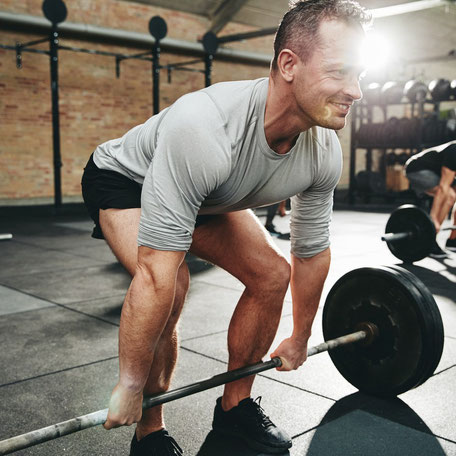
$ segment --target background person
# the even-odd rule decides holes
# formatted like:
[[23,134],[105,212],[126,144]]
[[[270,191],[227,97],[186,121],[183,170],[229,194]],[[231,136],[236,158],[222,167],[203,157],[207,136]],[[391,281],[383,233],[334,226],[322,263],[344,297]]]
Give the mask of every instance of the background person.
[[[409,158],[405,165],[405,173],[410,182],[411,187],[417,194],[421,194],[425,193],[433,197],[433,200],[430,212],[430,216],[438,233],[443,222],[454,206],[456,201],[456,141],[452,141],[447,143],[427,149]],[[456,231],[452,230],[445,246],[449,250],[456,251]],[[430,255],[436,257],[443,257],[447,254],[436,244]],[[456,224],[456,211],[453,215],[455,226]]]

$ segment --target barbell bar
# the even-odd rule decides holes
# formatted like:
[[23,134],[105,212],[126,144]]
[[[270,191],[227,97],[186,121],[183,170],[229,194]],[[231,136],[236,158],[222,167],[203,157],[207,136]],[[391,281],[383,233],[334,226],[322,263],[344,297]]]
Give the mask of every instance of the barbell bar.
[[[107,408],[65,421],[4,440],[0,442],[0,455],[5,455],[51,440],[96,426],[106,422],[108,410]],[[282,366],[282,361],[278,356],[268,361],[259,363],[216,375],[210,378],[166,392],[147,397],[143,401],[142,409],[144,410],[191,395],[271,369]],[[377,330],[374,325],[367,323],[359,331],[327,341],[316,346],[309,348],[307,355],[309,357],[335,348],[344,345],[364,340],[366,343],[370,343],[377,336]]]
[[[401,206],[394,210],[389,218],[385,229],[385,233],[381,238],[382,241],[386,242],[389,249],[396,257],[407,263],[412,263],[420,260],[428,256],[431,252],[436,242],[436,231],[434,223],[428,214],[422,209],[416,206],[409,204]],[[456,230],[456,226],[447,226],[440,229],[443,231],[452,230]]]

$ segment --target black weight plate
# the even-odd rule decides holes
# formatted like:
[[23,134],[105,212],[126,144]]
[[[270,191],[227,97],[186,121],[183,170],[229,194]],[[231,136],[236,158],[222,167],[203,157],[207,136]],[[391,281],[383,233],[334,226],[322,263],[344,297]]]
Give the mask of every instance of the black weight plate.
[[425,284],[413,274],[405,269],[398,266],[389,266],[388,268],[397,274],[401,275],[403,279],[408,281],[410,285],[410,292],[414,293],[418,296],[417,303],[423,306],[422,313],[424,319],[423,324],[428,326],[427,331],[429,335],[429,339],[425,347],[427,351],[425,358],[428,366],[424,366],[423,374],[419,384],[423,383],[433,374],[439,363],[443,351],[444,341],[444,328],[440,312],[432,294]]
[[67,10],[66,6],[64,2],[60,0],[44,0],[42,6],[42,10],[45,17],[54,24],[60,23],[66,20],[67,14]]
[[410,263],[421,260],[429,255],[435,242],[436,236],[435,226],[427,213],[417,206],[406,204],[394,210],[388,220],[385,230],[386,233],[412,232],[412,235],[407,238],[396,241],[387,242],[387,246],[394,256],[406,263]]
[[417,278],[412,280],[407,274],[384,267],[380,268],[362,268],[351,271],[338,280],[329,292],[323,311],[323,332],[326,341],[356,331],[359,323],[370,322],[376,325],[379,331],[378,337],[368,346],[358,343],[341,346],[329,353],[336,367],[346,380],[363,392],[383,397],[394,397],[419,385],[430,376],[438,363],[443,345],[443,329],[432,296]]
[[149,30],[152,36],[158,41],[162,39],[166,36],[167,32],[167,25],[165,21],[162,17],[158,16],[155,16],[150,19],[149,24]]

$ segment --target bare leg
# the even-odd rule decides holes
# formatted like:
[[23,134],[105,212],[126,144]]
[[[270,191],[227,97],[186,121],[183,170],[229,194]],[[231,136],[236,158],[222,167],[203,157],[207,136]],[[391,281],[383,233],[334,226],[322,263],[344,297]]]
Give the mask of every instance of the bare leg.
[[[280,319],[284,296],[288,287],[290,275],[290,266],[261,224],[251,211],[242,211],[222,215],[195,230],[191,252],[221,267],[239,279],[246,287],[238,303],[230,323],[228,332],[229,370],[258,362],[265,356],[275,336]],[[242,400],[250,396],[254,375],[225,385],[222,405],[225,411],[235,406]]]
[[[189,274],[187,266],[183,261],[178,273],[176,292],[172,313],[159,341],[154,355],[154,359],[144,391],[144,396],[164,391],[168,389],[177,359],[178,345],[177,323],[184,303],[189,284]],[[132,209],[109,209],[100,211],[100,223],[105,239],[117,258],[133,277],[137,261],[137,237],[140,214],[140,208]],[[163,411],[162,404],[144,411],[142,418],[138,423],[136,432],[138,440],[154,431],[164,428]]]

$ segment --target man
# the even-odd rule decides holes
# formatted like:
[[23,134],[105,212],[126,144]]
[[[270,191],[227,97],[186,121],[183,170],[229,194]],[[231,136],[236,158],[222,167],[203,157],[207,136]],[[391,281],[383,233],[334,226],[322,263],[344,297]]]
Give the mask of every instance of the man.
[[[415,190],[418,194],[427,194],[433,197],[433,199],[430,215],[438,233],[444,220],[454,206],[456,201],[456,141],[452,141],[447,143],[424,150],[408,159],[405,165],[405,173],[410,182],[411,188]],[[452,230],[449,237],[446,242],[446,248],[452,251],[456,251],[456,230]],[[433,250],[430,255],[436,258],[441,258],[446,256],[445,252],[436,243]],[[456,226],[456,211],[454,214],[454,223]]]
[[[284,17],[275,39],[275,54],[269,79],[221,83],[182,97],[171,106],[118,139],[100,145],[87,165],[83,179],[83,193],[98,236],[102,234],[117,257],[133,277],[123,306],[119,334],[119,380],[112,393],[105,429],[138,422],[131,446],[131,455],[182,455],[181,450],[165,429],[161,406],[141,412],[142,397],[168,389],[176,360],[178,344],[176,326],[189,284],[189,274],[184,258],[187,250],[235,275],[246,287],[232,316],[228,331],[229,370],[259,362],[269,349],[279,324],[284,296],[290,283],[293,299],[294,332],[278,346],[271,356],[281,356],[284,365],[278,370],[297,369],[307,358],[307,343],[330,261],[329,234],[333,191],[341,174],[341,149],[334,130],[343,128],[352,103],[361,98],[359,48],[364,35],[363,27],[371,18],[354,2],[342,0],[311,0],[297,3]],[[217,400],[212,427],[217,431],[242,438],[251,447],[267,453],[281,453],[291,446],[291,439],[268,418],[259,404],[250,398],[254,376],[225,385],[223,396]],[[293,196],[291,223],[291,266],[276,247],[265,229],[248,208],[273,204]]]

